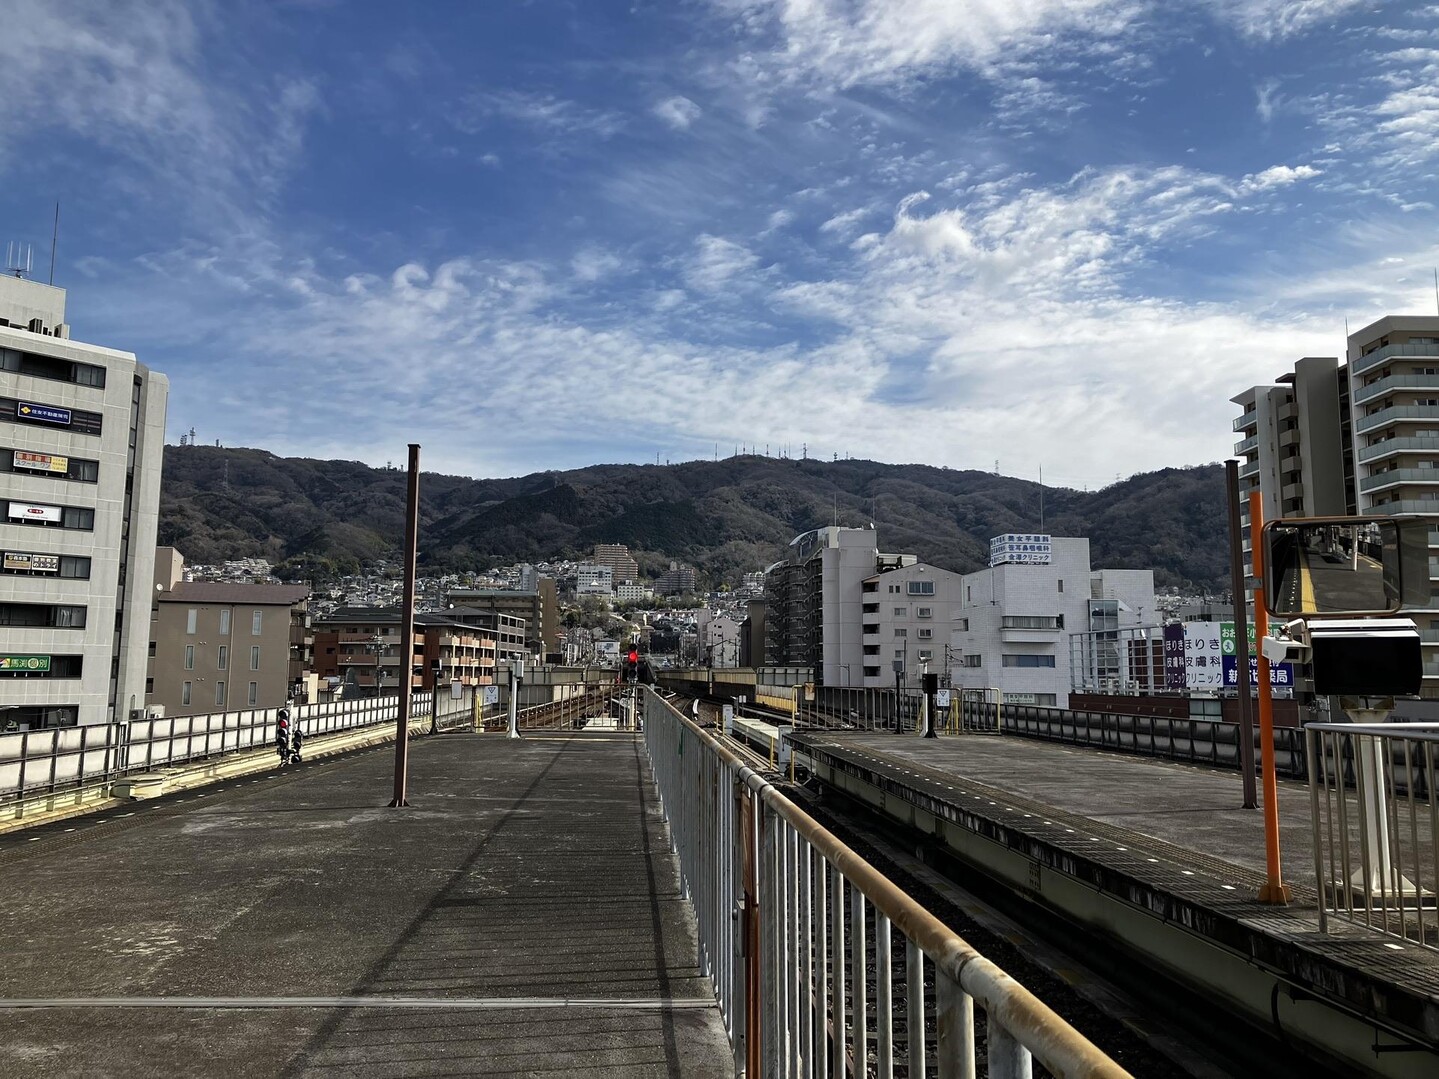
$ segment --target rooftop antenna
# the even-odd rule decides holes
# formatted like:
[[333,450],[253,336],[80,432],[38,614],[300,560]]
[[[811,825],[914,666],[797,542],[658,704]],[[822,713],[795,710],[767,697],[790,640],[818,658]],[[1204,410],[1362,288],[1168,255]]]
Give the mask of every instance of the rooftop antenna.
[[1041,465],[1038,470],[1039,478],[1039,529],[1040,533],[1044,533],[1044,488]]
[[1435,289],[1436,309],[1436,314],[1439,314],[1439,267],[1435,267],[1434,270]]
[[7,245],[5,272],[18,279],[22,279],[30,274],[33,260],[33,245],[25,245],[18,241],[9,241]]
[[58,237],[58,226],[60,211],[60,204],[57,199],[54,222],[52,232],[52,244],[49,279],[49,284],[53,287],[56,256],[56,252]]

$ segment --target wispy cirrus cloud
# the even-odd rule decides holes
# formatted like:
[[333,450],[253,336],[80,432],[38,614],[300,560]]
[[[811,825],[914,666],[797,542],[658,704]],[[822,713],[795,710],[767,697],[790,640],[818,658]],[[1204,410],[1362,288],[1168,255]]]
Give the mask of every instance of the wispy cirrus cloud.
[[456,127],[469,134],[475,134],[497,122],[509,122],[529,127],[548,134],[565,135],[587,134],[606,139],[616,134],[626,125],[624,115],[612,110],[590,108],[573,100],[546,93],[511,90],[483,90],[466,95],[451,116]]

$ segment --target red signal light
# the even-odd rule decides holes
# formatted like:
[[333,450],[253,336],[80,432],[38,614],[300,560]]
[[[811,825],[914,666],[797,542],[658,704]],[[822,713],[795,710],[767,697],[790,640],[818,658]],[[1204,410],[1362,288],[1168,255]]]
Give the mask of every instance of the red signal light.
[[628,662],[635,665],[639,659],[639,653],[635,650],[631,650],[628,656]]

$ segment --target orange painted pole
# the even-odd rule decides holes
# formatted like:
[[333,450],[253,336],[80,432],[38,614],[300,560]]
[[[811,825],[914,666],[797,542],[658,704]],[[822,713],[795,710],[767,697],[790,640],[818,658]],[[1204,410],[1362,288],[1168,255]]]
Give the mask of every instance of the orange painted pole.
[[1262,649],[1263,638],[1267,636],[1268,620],[1265,599],[1262,536],[1263,519],[1260,492],[1256,489],[1248,494],[1251,523],[1251,556],[1254,578],[1258,583],[1254,593],[1255,608],[1254,621],[1256,635],[1258,676],[1257,687],[1261,750],[1261,763],[1266,852],[1266,883],[1262,886],[1258,898],[1262,904],[1288,905],[1292,894],[1282,878],[1279,836],[1277,778],[1275,764],[1270,664]]

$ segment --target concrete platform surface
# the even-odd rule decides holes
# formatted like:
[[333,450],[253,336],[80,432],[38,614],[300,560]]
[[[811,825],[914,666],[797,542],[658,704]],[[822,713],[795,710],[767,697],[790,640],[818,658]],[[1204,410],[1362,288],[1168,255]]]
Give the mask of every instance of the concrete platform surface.
[[[0,930],[6,943],[0,998],[49,1003],[35,1010],[0,1006],[0,1074],[35,1076],[271,1075],[420,1076],[451,1075],[721,1076],[733,1074],[730,1049],[708,979],[697,970],[694,915],[683,897],[641,744],[633,735],[580,733],[524,738],[457,733],[418,739],[411,746],[410,809],[389,810],[394,752],[390,747],[76,821],[0,839]],[[393,999],[417,997],[441,1007],[395,1008]],[[358,1008],[310,998],[365,998]],[[119,1007],[148,998],[166,998],[166,1006]]]
[[[955,774],[1102,823],[1129,830],[1262,874],[1266,870],[1263,812],[1242,809],[1242,778],[1236,771],[1025,738],[988,735],[947,735],[928,740],[911,734],[844,734],[839,741]],[[1286,877],[1314,889],[1311,815],[1307,784],[1281,778],[1278,783],[1281,848]],[[1262,806],[1262,784],[1255,780]]]

